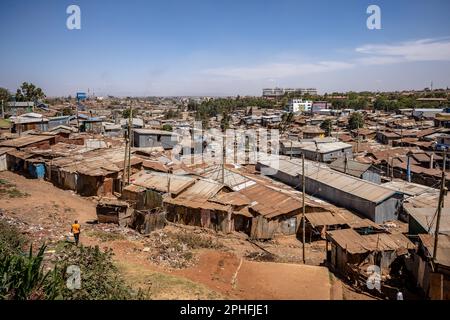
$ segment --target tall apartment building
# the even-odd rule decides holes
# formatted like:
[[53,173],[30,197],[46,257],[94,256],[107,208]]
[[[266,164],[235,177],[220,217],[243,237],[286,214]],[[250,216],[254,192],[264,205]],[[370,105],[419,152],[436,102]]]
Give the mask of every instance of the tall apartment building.
[[302,95],[304,94],[317,95],[317,89],[313,88],[266,88],[264,89],[263,90],[263,97],[269,99],[274,99],[282,96],[285,94],[297,94]]

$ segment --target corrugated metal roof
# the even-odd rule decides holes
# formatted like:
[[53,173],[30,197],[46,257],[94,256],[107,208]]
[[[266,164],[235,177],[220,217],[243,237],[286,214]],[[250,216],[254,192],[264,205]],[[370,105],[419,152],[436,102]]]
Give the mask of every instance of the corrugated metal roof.
[[147,129],[133,129],[133,131],[139,134],[146,135],[166,135],[170,136],[175,135],[173,136],[178,136],[178,134],[173,132],[163,130]]
[[[404,208],[407,213],[415,220],[426,230],[430,230],[429,233],[431,234],[435,234],[436,224],[436,218],[437,208],[416,208],[405,206]],[[442,208],[439,232],[441,233],[445,233],[450,235],[450,208]]]
[[225,205],[242,206],[249,205],[252,201],[244,195],[239,193],[240,192],[230,192],[226,193],[218,194],[209,200],[221,204]]
[[[440,234],[438,238],[438,248],[436,254],[436,262],[441,265],[449,267],[450,265],[450,235],[442,235]],[[432,258],[434,247],[434,237],[430,235],[426,234],[422,234],[418,236],[423,245],[428,252],[428,256]]]
[[210,180],[205,179],[201,179],[196,181],[193,185],[188,188],[179,195],[179,198],[188,199],[194,199],[198,198],[209,199],[217,194],[220,190],[224,188],[223,184]]
[[371,166],[371,164],[360,163],[360,162],[349,159],[342,158],[338,158],[333,162],[329,165],[332,169],[337,171],[351,175],[360,178],[362,174],[364,174]]
[[185,176],[181,176],[170,174],[155,172],[144,171],[140,171],[130,177],[130,182],[135,185],[162,192],[168,192],[168,188],[169,180],[170,178],[170,192],[174,194],[178,194],[188,187],[195,183],[195,178]]
[[[377,203],[382,201],[395,194],[397,192],[371,182],[367,181],[345,174],[335,171],[324,165],[310,161],[305,160],[305,176],[310,179],[315,180],[334,188],[366,200]],[[279,159],[265,160],[260,160],[259,162],[264,165],[275,169],[293,176],[301,176],[302,170],[302,160],[294,159],[289,160],[284,157],[279,157]]]
[[54,138],[54,136],[42,135],[26,135],[28,136],[24,136],[17,138],[9,140],[2,141],[0,142],[0,146],[7,147],[13,147],[20,148],[35,143],[37,143],[52,139]]
[[256,184],[254,185],[239,191],[252,201],[250,209],[267,218],[272,218],[276,216],[286,214],[302,208],[302,203],[298,197],[290,196],[285,193],[274,190],[261,184]]
[[412,249],[416,246],[402,234],[394,234],[380,233],[362,236],[352,229],[343,229],[341,230],[329,231],[327,234],[328,238],[335,243],[352,254],[363,253],[373,251],[389,251],[403,249]]

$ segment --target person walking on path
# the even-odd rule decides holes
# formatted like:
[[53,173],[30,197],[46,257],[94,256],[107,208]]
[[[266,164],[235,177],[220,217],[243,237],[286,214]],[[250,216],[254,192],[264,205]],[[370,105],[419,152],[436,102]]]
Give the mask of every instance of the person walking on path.
[[81,227],[77,220],[75,220],[71,227],[71,232],[73,233],[75,241],[76,246],[78,246],[79,241],[79,237],[81,229]]

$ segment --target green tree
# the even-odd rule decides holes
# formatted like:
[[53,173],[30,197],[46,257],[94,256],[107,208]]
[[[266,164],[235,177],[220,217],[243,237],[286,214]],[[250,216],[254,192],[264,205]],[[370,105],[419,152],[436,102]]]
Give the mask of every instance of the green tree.
[[320,128],[325,131],[326,136],[331,136],[332,126],[332,121],[330,119],[326,119],[321,123]]
[[229,127],[229,123],[231,119],[231,117],[228,112],[224,112],[223,114],[222,112],[222,117],[220,126],[222,131],[226,131]]
[[162,127],[162,130],[167,131],[173,132],[171,131],[173,131],[173,127],[172,126],[168,124],[164,124]]
[[[130,108],[126,108],[128,109],[124,109],[122,112],[122,117],[125,118],[129,118],[130,114]],[[132,114],[133,117],[135,113],[135,110],[134,110],[131,112]]]
[[17,89],[16,94],[16,101],[31,101],[35,102],[36,101],[41,100],[46,97],[46,96],[41,88],[35,86],[34,84],[26,82],[23,82],[20,88]]
[[358,112],[355,112],[350,115],[348,122],[348,126],[349,130],[352,130],[365,127],[364,126],[364,119],[362,113]]
[[11,96],[8,90],[5,88],[0,87],[0,104],[2,100],[5,105],[6,103],[6,102],[10,100]]

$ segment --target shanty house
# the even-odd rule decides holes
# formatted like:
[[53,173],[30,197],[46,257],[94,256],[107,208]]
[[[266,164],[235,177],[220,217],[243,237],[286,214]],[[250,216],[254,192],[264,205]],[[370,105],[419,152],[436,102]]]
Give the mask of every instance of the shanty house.
[[7,159],[7,152],[10,151],[14,150],[13,148],[5,147],[0,147],[0,172],[8,170]]
[[166,150],[168,149],[172,149],[178,144],[179,140],[179,136],[175,133],[167,131],[162,130],[144,129],[133,129],[134,137],[134,147],[144,148],[153,147],[162,147]]
[[341,142],[327,142],[323,143],[311,142],[303,142],[299,148],[300,152],[305,154],[305,158],[310,160],[324,162],[330,162],[338,158],[348,157],[351,158],[353,153],[352,152],[352,145]]
[[225,192],[232,192],[230,188],[220,183],[207,179],[201,179],[175,197],[169,195],[164,198],[163,203],[166,210],[166,216],[168,221],[214,229],[217,231],[230,232],[232,227],[232,206],[228,205],[224,205],[210,200],[219,194]]
[[[336,205],[350,210],[354,210],[359,213],[377,223],[383,223],[386,221],[396,220],[400,211],[403,194],[368,181],[363,180],[340,172],[335,171],[326,166],[309,161],[305,161],[305,188],[307,193],[323,199]],[[261,173],[272,177],[287,184],[296,188],[301,188],[302,184],[302,160],[294,159],[289,160],[284,157],[277,159],[261,160],[256,164],[256,169],[261,171]]]
[[19,133],[31,130],[42,131],[48,131],[48,119],[37,113],[30,112],[30,113],[23,114],[19,116],[14,116],[10,117],[11,123],[12,121],[12,126],[11,131],[14,133]]
[[418,241],[418,250],[411,258],[411,262],[407,265],[408,269],[412,274],[416,282],[417,287],[421,288],[427,298],[433,300],[450,300],[450,235],[446,234],[440,234],[438,237],[438,242],[435,259],[434,257],[433,259],[435,238],[433,235],[425,234],[420,234]]
[[184,190],[195,183],[195,178],[152,171],[143,170],[131,176],[130,180],[130,184],[123,189],[122,196],[123,199],[133,202],[135,209],[142,210],[146,209],[163,208],[163,195],[168,194],[176,196]]
[[328,253],[329,243],[331,244],[327,257],[327,261],[333,270],[365,286],[367,278],[368,267],[374,265],[379,267],[381,272],[381,280],[385,279],[385,275],[390,275],[392,264],[402,258],[409,253],[413,252],[415,245],[402,234],[375,233],[367,235],[361,235],[353,229],[341,229],[327,232],[327,241],[326,245]]

